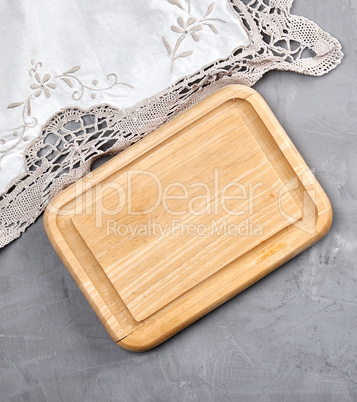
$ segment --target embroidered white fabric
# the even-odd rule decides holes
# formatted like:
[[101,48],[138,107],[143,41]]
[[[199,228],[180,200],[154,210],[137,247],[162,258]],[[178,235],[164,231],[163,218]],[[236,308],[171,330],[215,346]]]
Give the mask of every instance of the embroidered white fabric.
[[287,70],[315,76],[325,74],[340,63],[342,56],[340,43],[308,19],[290,14],[291,0],[149,0],[91,2],[86,0],[37,0],[30,3],[25,0],[20,0],[15,4],[8,0],[1,5],[2,37],[6,39],[0,47],[9,56],[0,68],[2,96],[0,106],[2,129],[0,136],[0,192],[0,248],[14,240],[39,216],[53,196],[88,172],[93,161],[102,155],[118,153],[221,87],[233,83],[252,85],[267,71],[274,69]]
[[83,0],[39,0],[33,1],[17,0],[15,8],[13,0],[6,0],[2,5],[0,21],[9,29],[0,45],[1,54],[8,54],[0,65],[1,91],[5,96],[0,97],[0,119],[2,123],[0,147],[0,194],[12,180],[25,171],[23,152],[26,146],[39,136],[39,129],[49,117],[62,108],[71,105],[86,108],[108,101],[117,108],[124,109],[132,106],[139,101],[165,89],[182,77],[193,73],[212,61],[221,58],[227,58],[233,49],[251,43],[248,34],[226,0],[215,2],[208,0],[133,0],[129,1],[107,0],[103,2]]

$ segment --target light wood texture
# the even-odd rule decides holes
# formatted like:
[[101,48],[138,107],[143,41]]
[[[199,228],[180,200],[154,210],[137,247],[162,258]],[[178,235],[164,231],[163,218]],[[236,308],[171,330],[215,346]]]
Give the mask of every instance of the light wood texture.
[[[241,291],[317,241],[327,232],[332,220],[331,208],[327,197],[264,101],[256,91],[242,86],[228,86],[161,128],[61,193],[48,207],[45,214],[45,227],[52,244],[112,337],[122,347],[132,350],[145,350],[157,345]],[[154,222],[158,227],[167,228],[165,235],[148,232]],[[143,228],[139,234],[125,233],[125,228]],[[240,233],[227,231],[227,227],[243,229]]]

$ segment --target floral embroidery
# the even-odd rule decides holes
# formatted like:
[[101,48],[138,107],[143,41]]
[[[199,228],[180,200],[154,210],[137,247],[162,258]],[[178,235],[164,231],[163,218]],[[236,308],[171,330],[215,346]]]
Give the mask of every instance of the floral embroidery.
[[39,74],[37,72],[35,75],[37,82],[30,85],[30,88],[37,91],[33,93],[35,97],[38,97],[44,92],[45,97],[48,98],[52,95],[49,89],[56,89],[56,86],[57,87],[55,83],[48,83],[51,77],[50,74],[46,74],[41,81]]
[[116,74],[112,73],[107,76],[107,80],[112,83],[108,87],[102,88],[97,88],[98,80],[95,79],[92,81],[93,87],[85,84],[77,77],[74,75],[80,68],[80,66],[74,66],[74,67],[60,75],[53,77],[56,79],[60,79],[68,85],[71,89],[74,88],[74,84],[77,83],[79,86],[79,90],[75,90],[72,94],[72,99],[76,101],[80,100],[83,96],[86,89],[92,91],[91,98],[96,99],[96,92],[101,91],[107,91],[111,89],[117,85],[122,85],[134,88],[132,85],[121,82],[119,82]]
[[217,35],[219,32],[213,22],[218,21],[218,22],[227,23],[224,20],[216,18],[211,18],[209,17],[214,10],[215,4],[213,1],[209,6],[203,18],[199,19],[196,18],[191,15],[191,0],[186,0],[187,6],[187,10],[186,9],[179,0],[167,0],[169,3],[178,7],[182,10],[187,11],[188,16],[186,19],[180,15],[177,19],[177,25],[172,25],[171,30],[180,35],[173,48],[165,36],[162,38],[165,46],[171,59],[171,71],[173,71],[175,61],[180,58],[189,56],[193,54],[193,50],[186,51],[178,53],[180,47],[184,40],[190,36],[195,42],[199,42],[201,39],[201,32],[206,27],[210,28],[213,33]]
[[[80,65],[75,66],[59,75],[51,76],[48,72],[41,77],[39,70],[43,67],[43,63],[31,60],[32,67],[29,71],[29,75],[34,78],[30,86],[31,92],[25,100],[19,102],[15,102],[8,105],[8,109],[23,107],[21,112],[23,125],[20,131],[14,131],[12,136],[18,137],[16,142],[10,147],[5,150],[0,150],[0,163],[5,154],[14,149],[23,140],[27,142],[28,138],[25,134],[27,129],[36,127],[38,120],[32,113],[32,102],[37,98],[43,97],[48,100],[51,96],[51,91],[55,91],[58,87],[58,83],[63,82],[73,90],[72,95],[72,99],[76,101],[81,100],[87,90],[91,92],[91,98],[96,100],[96,92],[107,91],[118,85],[123,85],[133,88],[133,86],[119,81],[117,75],[113,73],[109,74],[106,78],[110,85],[103,87],[98,87],[99,82],[96,78],[92,82],[92,86],[83,83],[79,77],[75,75],[81,67]],[[6,139],[0,139],[0,146],[6,144]]]

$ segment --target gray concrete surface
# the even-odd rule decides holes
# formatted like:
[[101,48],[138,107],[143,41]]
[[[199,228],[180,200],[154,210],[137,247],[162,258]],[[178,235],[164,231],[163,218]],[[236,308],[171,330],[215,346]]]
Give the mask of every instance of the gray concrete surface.
[[220,401],[327,402],[357,401],[357,235],[357,182],[356,177],[357,131],[357,0],[295,0],[294,12],[312,19],[341,40],[346,55],[340,68],[321,78],[312,78],[289,73],[272,72],[255,87],[265,98],[310,166],[315,167],[318,179],[331,199],[334,211],[334,223],[327,237],[260,282],[153,351],[141,354],[133,354],[115,346],[50,245],[40,219],[18,240],[0,251],[0,399],[15,401],[164,401]]

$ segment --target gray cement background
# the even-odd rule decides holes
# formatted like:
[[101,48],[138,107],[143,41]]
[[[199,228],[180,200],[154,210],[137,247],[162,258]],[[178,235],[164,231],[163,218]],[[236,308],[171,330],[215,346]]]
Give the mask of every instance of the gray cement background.
[[215,401],[330,402],[357,401],[357,230],[357,179],[357,0],[295,0],[294,12],[311,18],[342,42],[345,55],[342,65],[325,77],[315,78],[280,72],[273,72],[264,77],[255,87],[264,97],[309,165],[316,168],[317,177],[330,198],[334,211],[334,223],[328,235],[320,242],[267,277],[156,349],[142,354],[134,354],[123,350],[114,344],[52,248],[45,234],[41,218],[19,239],[0,251],[0,400],[23,401],[153,401],[157,402],[196,401]]

